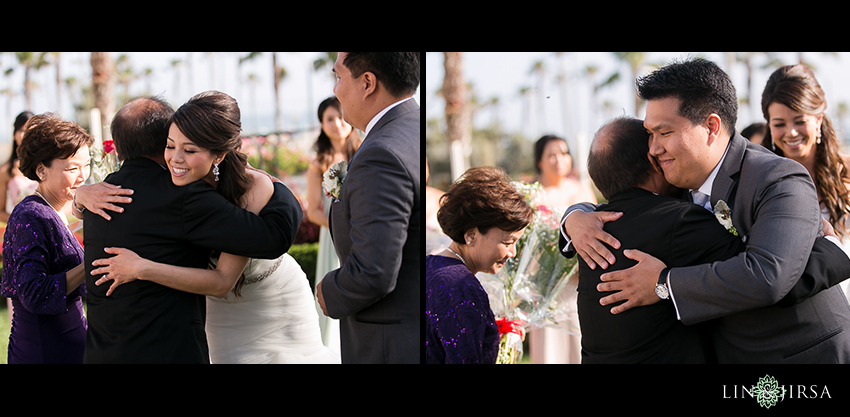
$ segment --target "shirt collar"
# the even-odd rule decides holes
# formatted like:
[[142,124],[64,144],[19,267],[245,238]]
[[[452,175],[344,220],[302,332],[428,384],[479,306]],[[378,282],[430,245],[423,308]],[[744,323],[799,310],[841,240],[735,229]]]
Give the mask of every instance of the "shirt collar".
[[390,105],[385,108],[380,112],[374,116],[368,124],[364,133],[367,137],[371,130],[382,117],[390,110],[396,106],[412,98],[413,97],[409,97],[409,98],[401,100]]
[[710,174],[704,183],[696,190],[709,196],[711,196],[711,193],[714,180],[716,177],[718,172],[724,161],[730,145],[731,145],[731,138],[721,159]]

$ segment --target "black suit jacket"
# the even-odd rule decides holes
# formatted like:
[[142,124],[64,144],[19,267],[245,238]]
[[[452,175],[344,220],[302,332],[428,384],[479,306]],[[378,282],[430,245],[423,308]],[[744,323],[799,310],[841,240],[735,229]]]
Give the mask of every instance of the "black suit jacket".
[[721,226],[712,213],[697,205],[674,198],[656,195],[647,191],[638,189],[617,196],[599,209],[624,212],[618,221],[606,223],[604,229],[621,241],[621,250],[612,250],[618,260],[607,270],[599,268],[592,270],[579,258],[578,310],[582,336],[582,363],[700,363],[713,362],[713,355],[704,326],[686,326],[677,320],[672,301],[662,301],[652,305],[631,309],[617,315],[610,314],[611,305],[601,306],[598,300],[611,293],[601,293],[596,290],[600,275],[609,271],[627,269],[637,263],[623,255],[623,249],[638,249],[659,259],[670,267],[681,266],[725,260],[738,254],[744,247],[744,243]]
[[[599,306],[598,301],[607,294],[599,293],[595,287],[603,270],[591,271],[583,260],[579,259],[579,314],[582,327],[583,361],[590,363],[648,362],[661,352],[677,352],[666,359],[678,362],[700,362],[698,350],[705,347],[711,361],[712,346],[693,348],[696,344],[694,333],[682,329],[681,321],[672,326],[669,320],[675,320],[676,314],[669,301],[629,310],[619,315],[610,315],[610,306]],[[632,217],[625,214],[636,210],[632,205],[658,203],[667,198],[655,196],[647,192],[637,190],[617,197],[607,204],[598,206],[597,211],[623,211],[625,216],[617,221],[606,223],[605,230],[622,241],[621,249],[634,248],[651,254],[673,267],[664,257],[650,251],[656,250],[660,242],[668,240],[675,245],[685,244],[684,237],[672,234],[674,213],[652,220],[650,214],[658,214],[675,207],[665,205],[652,210],[644,206],[640,220],[627,221]],[[801,303],[850,276],[850,263],[841,248],[822,237],[816,239],[802,276],[788,294],[774,306],[787,308]],[[692,213],[704,218],[699,220],[707,224],[719,224],[711,213],[685,200],[678,200],[683,207],[691,206],[702,209]],[[628,269],[636,262],[624,257],[621,250],[617,251],[610,248],[617,258],[615,263],[609,270]],[[745,247],[738,238],[730,240],[731,234],[721,235],[721,241],[731,244],[730,251],[741,251]],[[697,337],[702,337],[707,330],[713,335],[717,332],[716,321],[710,321],[699,325]],[[644,240],[656,239],[655,243],[642,246],[632,246],[632,237],[635,233],[642,234]],[[684,343],[688,343],[694,350],[689,354],[676,350]],[[559,247],[563,250],[566,246],[566,240],[561,235]],[[588,344],[597,350],[603,350],[606,354],[599,354],[592,350],[587,350]],[[621,326],[625,329],[624,335],[629,339],[622,339],[618,331]],[[574,251],[561,252],[565,257],[575,256]],[[662,347],[648,345],[649,341],[666,346]],[[612,333],[604,334],[606,326],[612,329]],[[654,307],[656,311],[640,311]],[[631,317],[630,322],[619,317]],[[642,322],[650,319],[651,326]],[[688,222],[698,220],[690,216]],[[676,339],[684,333],[684,340]],[[644,346],[635,340],[644,340]]]
[[244,256],[260,258],[275,258],[286,252],[292,243],[302,215],[299,203],[283,184],[276,183],[274,196],[258,216],[230,204],[207,183],[200,181],[181,187],[173,185],[169,172],[150,159],[127,160],[119,171],[108,176],[104,181],[134,190],[133,203],[124,206],[125,212],[112,214],[112,220],[108,221],[86,211],[84,234],[88,318],[88,327],[84,363],[209,363],[209,355],[205,331],[205,296],[172,289],[152,282],[138,280],[121,286],[109,297],[105,295],[108,285],[97,287],[93,283],[99,278],[91,275],[93,260],[105,257],[104,247],[121,247],[131,249],[143,258],[167,264],[197,268],[206,268],[213,249]]

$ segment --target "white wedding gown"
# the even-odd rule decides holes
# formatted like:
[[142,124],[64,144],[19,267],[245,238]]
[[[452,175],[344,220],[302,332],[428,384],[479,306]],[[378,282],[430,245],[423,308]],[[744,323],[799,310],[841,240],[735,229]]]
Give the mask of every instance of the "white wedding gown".
[[287,253],[274,260],[251,259],[244,272],[246,278],[241,297],[237,298],[231,293],[225,299],[207,296],[207,309],[206,330],[212,363],[246,364],[251,363],[282,364],[329,363],[340,363],[339,355],[323,345],[319,327],[319,320],[313,295],[306,277],[299,264]]

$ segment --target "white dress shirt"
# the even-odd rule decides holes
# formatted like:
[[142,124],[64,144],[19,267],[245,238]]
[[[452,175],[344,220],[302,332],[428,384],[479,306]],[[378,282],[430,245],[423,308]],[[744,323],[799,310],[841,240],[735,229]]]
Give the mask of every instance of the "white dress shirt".
[[367,137],[369,132],[375,125],[389,110],[398,105],[408,100],[413,99],[410,96],[409,98],[401,100],[390,105],[385,108],[380,112],[374,116],[368,124],[364,132]]

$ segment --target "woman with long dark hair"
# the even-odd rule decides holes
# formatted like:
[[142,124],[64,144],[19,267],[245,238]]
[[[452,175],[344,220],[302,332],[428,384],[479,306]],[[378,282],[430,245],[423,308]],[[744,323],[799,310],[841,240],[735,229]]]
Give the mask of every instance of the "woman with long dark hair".
[[[311,162],[306,173],[307,181],[307,209],[305,214],[310,222],[320,226],[316,270],[316,279],[320,281],[327,273],[339,267],[339,261],[329,232],[328,213],[332,199],[325,194],[322,187],[323,175],[331,166],[342,161],[348,162],[361,143],[359,135],[355,129],[343,119],[340,104],[336,97],[329,97],[321,102],[318,108],[318,117],[321,128],[313,147],[317,157]],[[322,331],[323,342],[335,350],[339,350],[339,321],[321,314],[319,318]]]
[[[206,329],[211,363],[339,363],[339,356],[322,345],[313,295],[306,277],[299,264],[287,253],[275,259],[252,259],[224,253],[212,259],[216,269],[202,270],[169,266],[144,259],[129,250],[109,248],[107,252],[117,256],[95,261],[94,265],[104,268],[92,270],[92,275],[109,274],[96,282],[98,286],[111,279],[115,280],[107,295],[117,286],[135,279],[149,280],[178,290],[207,295]],[[262,210],[273,193],[273,179],[264,172],[248,167],[246,156],[240,151],[241,139],[240,110],[235,99],[221,92],[209,91],[194,96],[172,115],[165,153],[165,161],[175,185],[182,186],[201,180],[210,184],[229,201],[257,214]]]
[[[847,158],[840,153],[840,142],[830,119],[825,113],[827,105],[825,94],[811,69],[804,64],[780,67],[770,76],[763,92],[761,105],[768,127],[762,145],[779,155],[795,160],[806,168],[814,182],[823,218],[830,223],[846,249],[850,247],[850,172]],[[846,294],[850,294],[847,280],[841,284]]]

